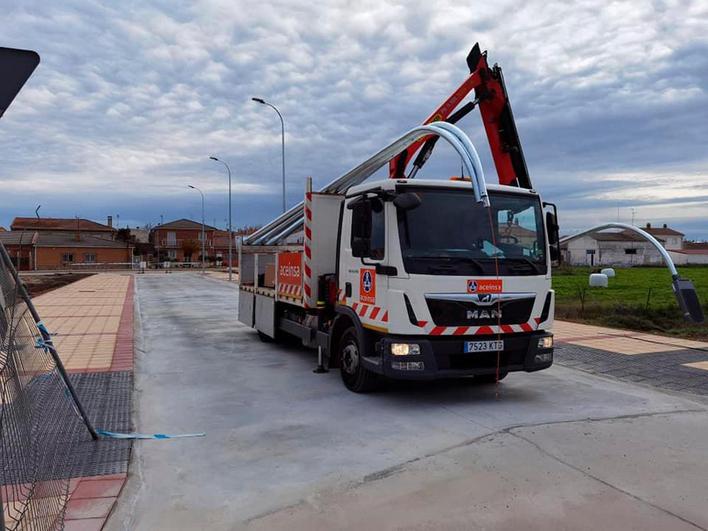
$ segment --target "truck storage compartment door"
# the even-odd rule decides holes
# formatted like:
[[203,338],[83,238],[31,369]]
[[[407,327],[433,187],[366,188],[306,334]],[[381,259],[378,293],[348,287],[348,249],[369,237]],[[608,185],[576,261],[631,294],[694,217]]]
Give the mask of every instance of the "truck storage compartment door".
[[254,293],[241,289],[239,293],[238,318],[240,322],[252,328],[254,324]]
[[275,338],[275,299],[268,296],[256,294],[255,297],[255,328],[261,332],[272,338]]

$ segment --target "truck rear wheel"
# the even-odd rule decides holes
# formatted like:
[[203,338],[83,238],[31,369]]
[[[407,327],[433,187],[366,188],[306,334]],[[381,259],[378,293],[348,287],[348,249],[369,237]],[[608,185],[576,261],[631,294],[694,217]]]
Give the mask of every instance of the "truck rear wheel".
[[349,327],[343,334],[339,344],[339,348],[340,370],[342,379],[346,387],[350,390],[357,393],[365,393],[373,390],[377,388],[379,383],[379,376],[365,368],[361,362],[361,348],[358,341],[356,331],[354,327]]

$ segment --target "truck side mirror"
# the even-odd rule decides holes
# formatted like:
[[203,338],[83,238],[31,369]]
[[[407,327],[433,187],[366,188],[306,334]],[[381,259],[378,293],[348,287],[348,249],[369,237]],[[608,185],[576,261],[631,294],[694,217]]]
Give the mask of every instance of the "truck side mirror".
[[[546,224],[549,242],[549,252],[552,262],[560,264],[561,260],[561,254],[559,231],[559,226],[555,212],[550,212],[546,212]],[[550,205],[555,209],[555,205],[551,205],[545,202],[543,206]]]
[[353,238],[351,243],[352,253],[353,257],[364,258],[370,256],[370,242],[368,239],[360,238]]
[[401,193],[396,196],[393,201],[394,206],[398,209],[405,211],[411,210],[416,208],[423,202],[418,194],[411,192],[404,192],[406,193]]
[[704,322],[704,317],[703,310],[692,282],[687,279],[682,279],[676,276],[671,284],[679,306],[686,320],[699,324]]

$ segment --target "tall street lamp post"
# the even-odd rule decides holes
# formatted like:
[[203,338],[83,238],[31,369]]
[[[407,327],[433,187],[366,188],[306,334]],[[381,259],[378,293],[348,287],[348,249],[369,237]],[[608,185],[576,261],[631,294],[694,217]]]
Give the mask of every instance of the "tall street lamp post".
[[201,261],[202,271],[204,274],[205,268],[205,216],[205,212],[204,208],[205,200],[203,192],[199,188],[192,185],[188,185],[189,188],[196,190],[200,193],[201,197],[202,213],[202,219],[201,242],[201,246],[202,250],[201,255]]
[[232,219],[232,213],[231,172],[227,163],[214,156],[210,156],[209,159],[222,163],[226,167],[228,174],[228,232],[229,236],[228,259],[228,280],[232,282],[232,248],[233,242]]
[[285,145],[284,122],[282,115],[276,106],[275,106],[261,98],[257,98],[253,97],[252,100],[256,102],[272,108],[279,116],[281,123],[281,142],[282,150],[281,154],[282,162],[282,211],[286,212],[286,192],[285,169]]

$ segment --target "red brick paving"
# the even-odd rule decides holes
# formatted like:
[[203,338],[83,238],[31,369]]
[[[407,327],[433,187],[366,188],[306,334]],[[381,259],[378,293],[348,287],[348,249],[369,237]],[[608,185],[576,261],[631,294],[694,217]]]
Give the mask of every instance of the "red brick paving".
[[118,371],[133,370],[134,350],[134,332],[133,328],[134,312],[133,308],[134,302],[134,277],[131,276],[122,311],[110,371]]

